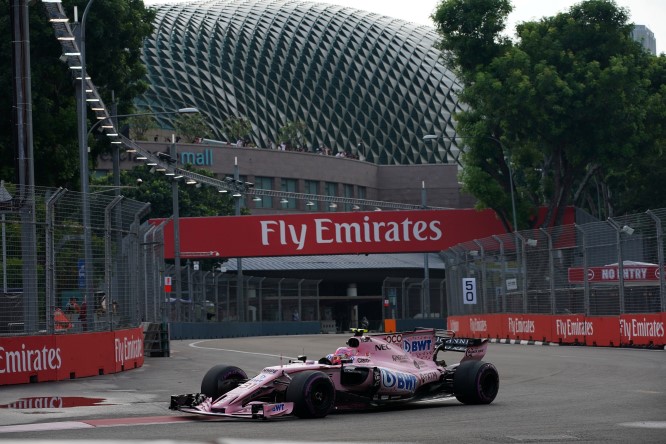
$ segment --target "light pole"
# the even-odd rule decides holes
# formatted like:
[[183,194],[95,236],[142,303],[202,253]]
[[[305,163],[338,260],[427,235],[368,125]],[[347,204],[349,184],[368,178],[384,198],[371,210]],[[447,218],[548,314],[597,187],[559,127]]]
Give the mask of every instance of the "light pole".
[[518,231],[515,196],[514,187],[514,178],[513,169],[511,163],[511,156],[509,152],[507,155],[507,151],[504,145],[500,140],[493,136],[487,136],[487,138],[496,142],[501,146],[503,156],[507,165],[509,172],[510,191],[511,197],[512,208],[513,226],[513,232]]
[[[429,279],[429,261],[428,252],[424,252],[424,282],[423,286],[422,307],[422,314],[424,318],[429,316],[429,302],[430,298]],[[422,206],[424,210],[427,209],[427,198],[426,194],[425,181],[422,181],[422,190],[421,194],[422,202]]]
[[[242,259],[237,257],[237,301],[238,319],[241,323],[245,321],[244,298],[244,288],[242,264]],[[234,178],[237,184],[240,183],[240,177],[237,156],[234,159]],[[236,196],[235,207],[235,216],[241,216],[241,196]]]
[[[93,270],[90,225],[89,184],[87,138],[86,73],[85,32],[85,24],[89,10],[95,0],[89,0],[86,6],[80,23],[75,29],[75,37],[80,50],[81,70],[81,77],[80,82],[77,82],[78,104],[78,128],[79,146],[80,176],[82,199],[82,210],[84,241],[84,300],[89,300],[88,296],[92,294]],[[92,315],[93,303],[88,306],[88,314]],[[75,23],[78,18],[78,11],[75,7]]]
[[[504,144],[500,140],[492,136],[486,136],[487,138],[496,142],[500,145],[504,157],[509,171],[509,176],[511,201],[512,205],[513,232],[517,231],[517,218],[515,198],[514,185],[514,179],[513,170],[511,164],[511,157],[509,153],[508,155]],[[424,135],[423,138],[424,141],[435,141],[441,137],[445,137],[438,135],[434,134]],[[455,137],[448,137],[451,139],[459,138],[454,136]],[[445,156],[445,160],[444,163],[448,163]],[[445,155],[446,156],[448,153],[448,151]]]
[[[172,176],[172,205],[173,219],[174,241],[174,274],[175,282],[174,282],[176,297],[176,319],[180,321],[181,302],[182,296],[181,268],[179,222],[179,193],[177,176]],[[175,139],[175,135],[173,133],[170,148],[170,154],[172,162],[177,162],[177,152]]]
[[[235,198],[235,216],[241,216],[241,199],[254,185],[254,184],[240,180],[238,161],[237,156],[234,159],[234,176],[230,177],[228,176],[224,179],[229,190],[232,191],[232,197]],[[244,299],[244,283],[242,265],[242,258],[238,257],[237,260],[237,302],[238,320],[242,322],[246,320],[246,302]]]

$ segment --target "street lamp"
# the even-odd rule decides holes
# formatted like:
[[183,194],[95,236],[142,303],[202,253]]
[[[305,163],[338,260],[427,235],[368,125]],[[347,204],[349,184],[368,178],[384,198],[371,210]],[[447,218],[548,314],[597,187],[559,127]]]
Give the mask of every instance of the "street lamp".
[[[188,107],[184,108],[181,108],[175,111],[136,113],[112,115],[100,119],[87,131],[86,141],[87,141],[91,133],[100,126],[106,129],[117,129],[117,125],[114,124],[118,118],[141,116],[150,116],[172,114],[199,113],[199,109],[192,107]],[[111,142],[114,146],[113,153],[113,173],[114,185],[116,188],[116,193],[118,194],[121,187],[120,182],[120,176],[119,165],[120,161],[119,156],[119,146],[122,142],[115,140]],[[107,136],[112,137],[117,137],[118,133],[107,133]]]
[[[496,142],[501,146],[502,152],[507,164],[509,171],[510,187],[510,191],[512,206],[513,232],[517,231],[517,218],[515,198],[514,183],[514,177],[513,170],[511,164],[511,159],[510,154],[507,154],[507,151],[503,143],[498,139],[492,136],[486,136],[487,138]],[[423,141],[431,141],[439,139],[441,137],[449,137],[447,136],[431,134],[423,136]],[[459,137],[452,136],[448,138],[454,139]],[[446,163],[446,156],[444,163]]]
[[[240,256],[237,260],[237,311],[239,321],[244,322],[245,320],[244,297],[244,287],[242,263]],[[235,208],[235,216],[241,216],[241,197],[234,194],[235,199],[236,197]],[[237,157],[234,157],[234,178],[238,184],[240,181],[239,169]]]
[[493,136],[486,136],[491,140],[497,142],[500,146],[509,171],[509,175],[510,189],[512,208],[513,224],[513,230],[515,233],[518,229],[515,198],[514,185],[514,178],[513,169],[511,163],[511,158],[510,153],[508,153],[503,143],[498,139]]
[[[432,134],[428,135],[423,136],[423,141],[431,141],[435,144],[440,137],[440,136]],[[448,163],[447,158],[447,153],[445,150],[443,161],[443,163]]]
[[[427,313],[429,318],[429,302],[430,298],[429,279],[429,261],[428,252],[424,252],[424,282],[423,286],[422,307],[422,315],[425,319]],[[422,206],[424,210],[427,209],[427,198],[426,194],[425,181],[422,181],[422,191],[421,195],[422,201]]]
[[[92,261],[92,252],[90,226],[89,186],[87,139],[86,65],[85,52],[85,24],[89,10],[95,0],[89,0],[86,6],[80,23],[75,29],[75,38],[79,46],[81,65],[81,75],[80,82],[75,83],[78,95],[78,130],[79,146],[80,176],[82,199],[82,210],[84,239],[84,300],[88,300],[88,295],[92,295],[93,270]],[[88,304],[88,315],[92,315],[93,304]],[[75,22],[78,22],[78,10],[75,6]]]

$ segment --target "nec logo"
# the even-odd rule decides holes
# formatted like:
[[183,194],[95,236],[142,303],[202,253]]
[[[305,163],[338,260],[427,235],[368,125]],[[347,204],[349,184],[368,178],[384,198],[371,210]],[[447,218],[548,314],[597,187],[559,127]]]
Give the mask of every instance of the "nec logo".
[[375,350],[379,351],[384,350],[389,350],[389,346],[386,344],[376,344],[375,346]]

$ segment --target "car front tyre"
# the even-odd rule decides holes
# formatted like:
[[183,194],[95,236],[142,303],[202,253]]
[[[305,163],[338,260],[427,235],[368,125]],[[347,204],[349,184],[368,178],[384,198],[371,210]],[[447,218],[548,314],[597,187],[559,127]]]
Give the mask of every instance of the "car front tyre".
[[204,377],[201,384],[201,392],[214,400],[237,387],[244,381],[247,380],[247,375],[243,370],[234,366],[218,365],[211,368]]
[[286,402],[294,402],[294,414],[300,418],[320,418],[324,417],[332,410],[335,400],[335,389],[331,380],[325,373],[318,371],[304,371],[294,375],[291,382],[287,388],[285,395]]

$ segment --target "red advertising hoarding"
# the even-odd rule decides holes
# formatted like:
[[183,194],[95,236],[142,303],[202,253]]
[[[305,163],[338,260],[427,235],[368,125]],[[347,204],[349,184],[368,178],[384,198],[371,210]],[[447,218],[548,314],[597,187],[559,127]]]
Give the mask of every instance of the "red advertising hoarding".
[[[504,233],[504,229],[492,210],[461,209],[455,210],[376,211],[368,212],[316,213],[282,215],[201,217],[180,219],[180,250],[182,258],[239,257],[258,257],[315,255],[428,252],[441,251],[462,242]],[[165,228],[165,258],[174,258],[173,225],[170,221]]]
[[662,347],[666,346],[666,313],[651,313],[649,314],[629,314],[617,316],[591,317],[580,314],[554,315],[510,314],[451,316],[447,317],[447,328],[454,331],[457,336],[517,341],[538,341],[567,344],[584,344],[590,346],[639,346]]
[[143,344],[143,331],[141,326],[133,329],[94,333],[55,335],[27,336],[0,338],[0,385],[60,380],[114,373],[142,366],[144,361]]

